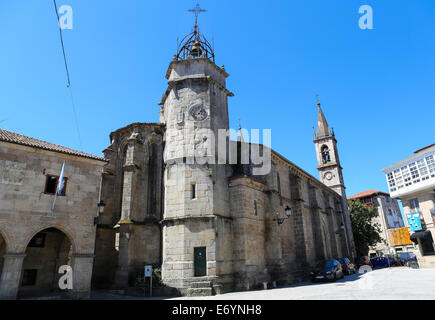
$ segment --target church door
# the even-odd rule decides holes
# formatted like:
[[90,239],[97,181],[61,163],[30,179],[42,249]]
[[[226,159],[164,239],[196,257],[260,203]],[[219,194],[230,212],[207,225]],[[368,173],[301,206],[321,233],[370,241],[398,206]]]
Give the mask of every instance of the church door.
[[196,247],[198,248],[194,248],[194,276],[197,277],[202,276],[206,276],[206,247]]

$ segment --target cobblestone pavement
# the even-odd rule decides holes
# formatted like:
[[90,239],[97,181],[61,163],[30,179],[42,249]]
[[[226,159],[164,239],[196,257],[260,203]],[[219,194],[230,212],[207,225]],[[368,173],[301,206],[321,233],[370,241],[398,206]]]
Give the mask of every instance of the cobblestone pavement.
[[275,289],[241,292],[236,292],[208,297],[174,298],[177,299],[211,299],[234,300],[303,300],[307,299],[318,300],[330,299],[333,300],[347,300],[351,299],[364,300],[368,299],[379,300],[383,300],[390,299],[394,300],[425,299],[435,300],[435,269],[413,269],[405,267],[393,267],[395,268],[376,269],[368,273],[346,276],[342,279],[335,282],[313,284],[309,282],[305,282],[290,286]]
[[342,279],[335,282],[319,283],[304,282],[289,286],[266,290],[260,290],[236,292],[207,297],[181,297],[175,298],[155,297],[151,298],[120,295],[106,292],[92,292],[91,299],[98,300],[159,300],[163,299],[174,300],[350,300],[408,300],[416,299],[435,300],[435,269],[413,269],[405,267],[393,267],[395,268],[376,269],[371,272],[346,276]]

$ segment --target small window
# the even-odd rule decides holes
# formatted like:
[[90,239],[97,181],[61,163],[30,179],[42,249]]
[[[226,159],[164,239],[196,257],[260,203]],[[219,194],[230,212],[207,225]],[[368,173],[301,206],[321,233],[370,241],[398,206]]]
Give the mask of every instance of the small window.
[[254,215],[257,216],[258,215],[257,206],[257,202],[258,201],[254,200]]
[[32,286],[36,284],[37,269],[28,269],[23,271],[22,286]]
[[411,209],[416,209],[418,212],[419,208],[419,202],[417,198],[413,199],[412,198],[409,202],[409,205]]
[[322,146],[321,150],[321,154],[323,162],[323,164],[326,164],[331,162],[330,156],[329,149],[325,144],[324,146]]
[[28,245],[28,247],[32,247],[43,248],[45,244],[46,233],[38,233],[38,234],[34,236],[31,240]]
[[56,192],[58,178],[55,176],[47,175],[46,178],[46,183],[44,192],[48,194],[53,194],[53,196]]
[[192,184],[192,199],[196,199],[196,184]]
[[[57,176],[51,175],[47,175],[46,178],[46,182],[45,186],[44,193],[48,194],[55,195],[57,190],[59,177]],[[64,179],[64,185],[62,191],[62,193],[58,196],[65,196],[66,192],[67,180],[69,179],[65,178]]]

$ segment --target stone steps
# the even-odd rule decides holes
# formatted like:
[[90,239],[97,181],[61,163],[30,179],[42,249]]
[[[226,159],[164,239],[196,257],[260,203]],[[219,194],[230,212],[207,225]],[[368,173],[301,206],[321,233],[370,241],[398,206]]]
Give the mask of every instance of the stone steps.
[[189,287],[186,291],[186,296],[209,296],[213,295],[212,281],[197,281],[189,283]]
[[195,282],[191,282],[190,285],[191,288],[211,288],[212,286],[212,285],[211,281],[199,281]]
[[206,288],[188,288],[186,291],[186,296],[210,296],[214,293],[212,293],[212,288],[210,287]]

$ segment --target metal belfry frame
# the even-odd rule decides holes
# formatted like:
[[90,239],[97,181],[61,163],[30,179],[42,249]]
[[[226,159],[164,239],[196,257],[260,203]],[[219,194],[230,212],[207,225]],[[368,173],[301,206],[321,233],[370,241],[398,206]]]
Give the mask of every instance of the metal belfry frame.
[[214,64],[215,60],[214,50],[211,45],[205,37],[199,32],[199,28],[197,22],[198,13],[206,12],[197,5],[194,9],[187,10],[195,14],[195,23],[193,32],[190,33],[184,37],[177,48],[177,54],[175,55],[177,60],[182,60],[200,58],[209,58]]

